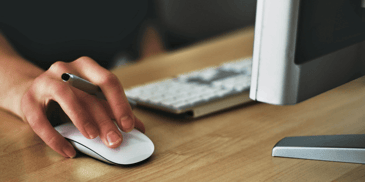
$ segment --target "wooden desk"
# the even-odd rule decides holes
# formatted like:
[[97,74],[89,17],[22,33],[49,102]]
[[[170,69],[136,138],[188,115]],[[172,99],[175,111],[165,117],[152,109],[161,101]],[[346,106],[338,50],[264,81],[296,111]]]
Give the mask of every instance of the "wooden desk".
[[[32,131],[28,125],[23,123],[17,118],[4,111],[0,110],[0,181],[14,180],[45,181],[83,181],[87,180],[98,181],[205,181],[341,181],[364,180],[365,169],[364,165],[342,163],[280,158],[271,158],[271,150],[275,143],[286,136],[336,134],[359,134],[365,132],[365,76],[354,81],[311,99],[294,106],[276,106],[260,103],[253,103],[237,107],[198,119],[192,120],[187,120],[146,109],[136,109],[135,113],[145,124],[147,130],[146,134],[151,138],[155,145],[156,151],[150,159],[140,164],[131,166],[112,166],[84,156],[73,159],[66,159],[59,155],[44,144]],[[185,49],[151,58],[147,61],[113,71],[120,78],[125,88],[200,68],[247,56],[252,55],[253,29],[248,29],[192,46]]]

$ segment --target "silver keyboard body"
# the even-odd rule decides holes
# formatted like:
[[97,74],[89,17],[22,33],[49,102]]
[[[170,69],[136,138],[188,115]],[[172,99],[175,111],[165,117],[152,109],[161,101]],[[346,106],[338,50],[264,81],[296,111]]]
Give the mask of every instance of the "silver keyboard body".
[[125,91],[127,98],[136,101],[137,105],[140,105],[157,109],[177,114],[185,114],[186,116],[195,118],[238,105],[249,102],[249,91],[251,80],[252,58],[246,58],[225,63],[219,66],[207,68],[179,75],[175,77],[134,87]]

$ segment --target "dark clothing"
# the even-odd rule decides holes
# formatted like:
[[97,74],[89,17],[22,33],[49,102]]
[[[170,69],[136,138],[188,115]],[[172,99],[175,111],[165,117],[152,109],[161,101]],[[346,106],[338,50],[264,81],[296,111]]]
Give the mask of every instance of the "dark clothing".
[[135,0],[131,1],[123,0],[99,1],[93,0],[83,0],[43,1],[16,0],[12,1],[5,1],[0,3],[0,28],[2,32],[22,56],[46,70],[54,61],[72,61],[82,56],[89,56],[97,61],[101,66],[108,67],[108,63],[118,51],[130,47],[132,42],[136,39],[136,29],[144,18],[148,9],[147,0]]

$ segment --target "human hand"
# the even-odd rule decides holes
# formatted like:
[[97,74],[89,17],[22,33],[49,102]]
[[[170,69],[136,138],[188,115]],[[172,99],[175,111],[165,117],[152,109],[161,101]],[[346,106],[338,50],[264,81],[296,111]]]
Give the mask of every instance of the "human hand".
[[[98,65],[95,61],[88,57],[82,57],[70,63],[60,62],[54,63],[49,69],[35,79],[28,90],[22,97],[21,108],[27,121],[33,130],[47,145],[60,154],[66,157],[74,157],[76,153],[72,145],[57,132],[52,126],[46,115],[47,108],[52,101],[57,102],[65,113],[84,136],[90,139],[100,136],[105,145],[111,148],[116,148],[122,143],[122,136],[112,119],[114,119],[119,127],[122,131],[129,132],[135,127],[143,132],[145,131],[143,123],[139,119],[135,117],[131,109],[122,87],[117,77],[106,69]],[[61,80],[62,73],[71,73],[79,76],[87,80],[100,87],[106,97],[107,101],[99,99],[78,89],[71,86]]]

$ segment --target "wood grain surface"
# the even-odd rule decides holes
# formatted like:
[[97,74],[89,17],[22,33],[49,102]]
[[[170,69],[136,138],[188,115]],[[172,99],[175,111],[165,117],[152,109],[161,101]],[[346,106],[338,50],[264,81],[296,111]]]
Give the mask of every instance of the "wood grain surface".
[[[128,166],[115,166],[106,164],[83,155],[73,159],[64,158],[45,145],[38,136],[34,134],[30,127],[6,111],[0,110],[0,181],[322,181],[365,181],[365,166],[358,164],[341,163],[271,157],[271,149],[282,137],[293,136],[335,134],[360,134],[365,132],[365,76],[294,106],[278,106],[252,102],[197,119],[191,120],[149,109],[139,108],[134,110],[135,114],[145,123],[147,136],[154,142],[156,150],[150,159],[139,164]],[[149,58],[133,65],[113,70],[123,84],[125,88],[173,76],[182,73],[240,58],[252,56],[253,36],[253,28],[242,30],[194,45],[184,49]]]

